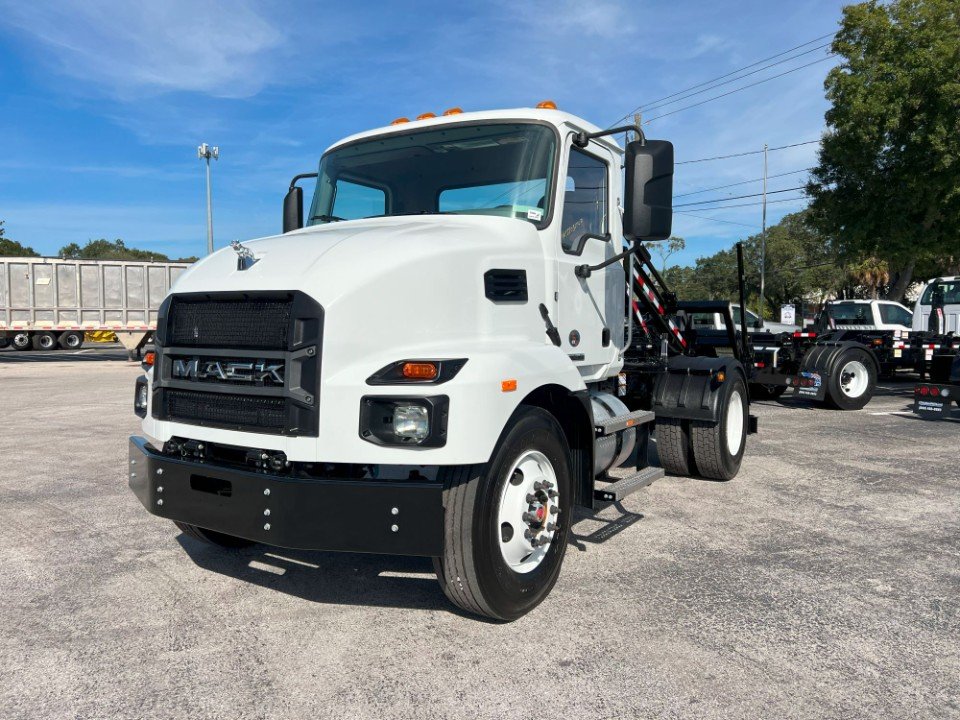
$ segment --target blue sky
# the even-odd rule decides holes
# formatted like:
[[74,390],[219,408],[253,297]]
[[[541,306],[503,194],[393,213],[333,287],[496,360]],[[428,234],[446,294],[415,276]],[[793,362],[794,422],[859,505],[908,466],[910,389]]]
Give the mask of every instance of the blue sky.
[[[273,3],[167,0],[145,3],[87,0],[81,3],[0,0],[0,216],[10,237],[51,255],[66,243],[104,237],[177,256],[204,253],[206,240],[203,172],[195,147],[205,141],[222,148],[213,172],[216,245],[278,232],[282,196],[292,175],[313,170],[323,150],[341,136],[388,123],[394,117],[459,106],[467,110],[530,106],[545,98],[604,127],[635,107],[836,30],[842,3],[828,0],[713,2],[674,0],[433,3]],[[821,84],[832,59],[730,96],[650,122],[647,136],[673,140],[678,161],[797,143],[820,137],[826,105]],[[759,229],[759,206],[724,209],[682,208],[713,220],[676,214],[674,232],[687,238],[687,251],[672,261],[691,262]],[[676,194],[761,177],[760,154],[722,161],[677,165]],[[807,168],[815,162],[816,144],[770,153],[770,175]],[[666,112],[823,57],[822,51],[661,110]],[[676,203],[759,192],[759,182],[676,199]],[[770,204],[769,222],[803,206],[802,201]],[[771,179],[771,190],[801,185],[804,174]]]

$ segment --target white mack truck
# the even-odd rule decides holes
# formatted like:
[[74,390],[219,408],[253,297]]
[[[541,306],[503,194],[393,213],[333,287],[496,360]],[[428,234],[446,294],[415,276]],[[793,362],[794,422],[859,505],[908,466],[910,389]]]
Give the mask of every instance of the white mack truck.
[[[129,486],[149,512],[172,521],[189,536],[229,548],[257,542],[291,548],[415,555],[433,558],[438,579],[449,600],[469,612],[501,620],[515,619],[539,605],[558,580],[575,508],[618,500],[669,472],[726,481],[738,473],[748,433],[755,430],[739,348],[725,357],[698,357],[672,317],[679,312],[720,312],[736,337],[729,303],[679,303],[653,268],[643,243],[671,235],[673,146],[647,138],[634,126],[603,130],[546,102],[536,108],[423,116],[345,138],[323,153],[318,172],[295,176],[284,202],[282,234],[220,250],[186,270],[160,308],[152,364],[137,382],[134,406],[146,436],[129,439]],[[317,176],[315,193],[305,215],[299,179]],[[622,149],[612,136],[629,131],[637,138]],[[650,437],[655,437],[659,464],[647,462]]]

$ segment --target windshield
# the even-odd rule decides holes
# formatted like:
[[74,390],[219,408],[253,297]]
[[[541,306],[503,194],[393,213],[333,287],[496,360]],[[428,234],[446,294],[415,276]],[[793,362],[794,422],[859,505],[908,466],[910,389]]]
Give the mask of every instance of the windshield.
[[556,151],[556,135],[552,128],[543,125],[488,123],[440,127],[366,139],[331,151],[322,158],[316,187],[307,224],[311,225],[370,217],[444,213],[491,215],[521,219],[542,227],[549,216]]
[[956,280],[950,281],[943,281],[936,283],[930,283],[926,288],[921,299],[921,305],[931,305],[933,293],[936,290],[942,291],[944,296],[943,302],[946,304],[960,304],[960,281]]

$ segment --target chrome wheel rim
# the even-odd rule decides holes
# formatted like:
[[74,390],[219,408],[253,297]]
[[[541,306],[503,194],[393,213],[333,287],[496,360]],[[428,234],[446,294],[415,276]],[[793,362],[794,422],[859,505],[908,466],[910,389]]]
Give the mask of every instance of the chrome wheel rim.
[[522,574],[530,572],[537,568],[545,557],[558,532],[558,521],[560,496],[555,470],[547,457],[539,451],[526,450],[519,456],[510,469],[500,495],[497,516],[497,529],[501,554],[504,560],[511,569]]

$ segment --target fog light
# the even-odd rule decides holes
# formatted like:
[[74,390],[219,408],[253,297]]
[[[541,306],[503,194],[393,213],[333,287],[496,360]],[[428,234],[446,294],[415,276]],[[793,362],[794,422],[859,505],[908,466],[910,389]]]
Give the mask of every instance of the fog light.
[[393,430],[395,435],[402,438],[408,438],[418,442],[426,439],[429,435],[429,419],[427,407],[418,405],[399,405],[394,408],[393,417]]

